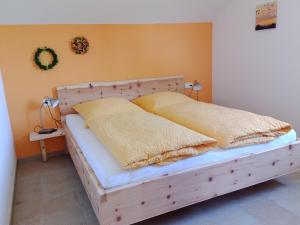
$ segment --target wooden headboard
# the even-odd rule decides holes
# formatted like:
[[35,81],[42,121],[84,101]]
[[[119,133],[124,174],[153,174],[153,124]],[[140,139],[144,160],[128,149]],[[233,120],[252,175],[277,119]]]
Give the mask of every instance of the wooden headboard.
[[61,117],[69,114],[76,113],[73,108],[74,105],[87,101],[94,100],[99,98],[116,97],[122,97],[131,100],[141,96],[157,92],[166,91],[171,91],[182,92],[184,89],[184,80],[183,76],[174,76],[170,77],[164,77],[143,79],[133,80],[129,80],[109,82],[93,82],[75,85],[66,86],[62,86],[57,88],[58,96],[60,103],[59,109],[60,107]]

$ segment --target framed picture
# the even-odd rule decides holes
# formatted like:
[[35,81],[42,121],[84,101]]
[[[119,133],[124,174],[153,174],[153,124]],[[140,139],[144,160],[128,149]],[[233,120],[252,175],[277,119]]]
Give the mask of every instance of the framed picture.
[[272,1],[274,2],[270,2],[263,4],[261,4],[256,7],[256,26],[255,30],[260,30],[271,29],[276,28],[277,24],[277,1]]

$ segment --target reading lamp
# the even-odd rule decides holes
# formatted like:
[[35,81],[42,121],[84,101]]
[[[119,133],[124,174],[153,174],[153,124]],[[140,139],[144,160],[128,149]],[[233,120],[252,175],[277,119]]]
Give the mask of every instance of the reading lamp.
[[[60,121],[54,118],[53,114],[51,110],[51,108],[55,108],[59,105],[59,101],[58,99],[54,99],[50,97],[46,96],[42,101],[42,103],[40,109],[40,130],[37,132],[40,134],[48,134],[52,133],[56,131],[58,127],[58,124],[60,124]],[[44,127],[43,110],[46,106],[49,111],[51,117],[54,122],[55,122],[56,128],[46,128]]]
[[191,97],[194,91],[196,92],[197,96],[197,102],[199,99],[199,93],[202,89],[203,87],[196,79],[192,84],[191,82],[190,88],[191,90],[189,96]]

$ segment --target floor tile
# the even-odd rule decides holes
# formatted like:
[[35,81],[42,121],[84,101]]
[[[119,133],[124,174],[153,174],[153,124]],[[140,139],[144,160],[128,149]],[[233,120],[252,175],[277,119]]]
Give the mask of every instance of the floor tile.
[[247,204],[243,205],[243,208],[257,219],[260,223],[264,224],[277,225],[299,225],[300,223],[300,217],[292,212],[280,206],[273,201],[271,200],[266,199],[262,199],[255,202],[250,203],[252,204]]

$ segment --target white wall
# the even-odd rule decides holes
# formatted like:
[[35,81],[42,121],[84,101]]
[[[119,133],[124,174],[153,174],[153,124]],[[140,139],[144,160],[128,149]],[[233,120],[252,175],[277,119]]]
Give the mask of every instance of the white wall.
[[66,24],[89,23],[120,23],[124,24],[131,23],[169,23],[182,22],[211,22],[212,18],[219,12],[228,0],[41,0],[1,0],[0,15],[0,24]]
[[14,147],[11,127],[10,125],[4,91],[2,82],[1,71],[0,74],[0,122],[1,126],[0,127],[0,191],[0,225],[9,225],[10,221],[12,206],[14,187],[15,176],[16,160]]
[[299,101],[300,91],[300,0],[278,0],[278,28],[273,30],[255,31],[255,9],[257,4],[268,1],[256,0],[231,0],[224,10],[214,21],[213,46],[213,99],[215,103],[230,106],[273,116],[292,123],[300,134],[300,105]]

